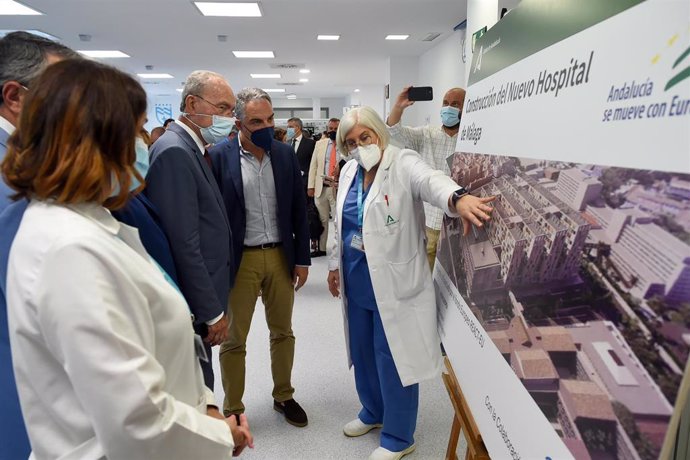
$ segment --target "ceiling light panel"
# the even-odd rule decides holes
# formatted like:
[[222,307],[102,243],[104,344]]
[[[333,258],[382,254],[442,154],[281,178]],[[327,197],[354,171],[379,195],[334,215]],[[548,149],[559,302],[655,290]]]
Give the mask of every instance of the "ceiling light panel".
[[252,73],[251,75],[250,73],[251,78],[258,79],[279,79],[281,78],[281,74],[256,74]]
[[137,74],[140,78],[149,79],[166,79],[175,78],[171,75],[166,73],[139,73]]
[[43,15],[43,13],[28,7],[16,1],[12,0],[0,0],[0,15]]
[[309,79],[307,78],[300,78],[299,81],[303,83],[309,82]]
[[309,74],[310,72],[310,70],[308,69],[300,69],[299,72],[303,74]]
[[258,3],[236,3],[200,2],[194,2],[196,6],[204,16],[223,17],[261,17],[262,15]]
[[78,53],[91,58],[129,58],[130,56],[123,52],[118,50],[78,50]]
[[234,56],[237,58],[275,58],[273,51],[233,51]]
[[388,35],[384,38],[387,40],[405,40],[409,38],[409,35]]
[[316,40],[333,41],[339,40],[340,36],[341,35],[318,35]]

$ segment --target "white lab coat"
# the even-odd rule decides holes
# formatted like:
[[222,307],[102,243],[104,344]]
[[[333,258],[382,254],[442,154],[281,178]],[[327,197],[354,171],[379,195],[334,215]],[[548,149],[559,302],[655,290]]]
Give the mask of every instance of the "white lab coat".
[[[437,315],[433,283],[426,255],[423,200],[449,213],[448,200],[458,186],[452,179],[428,166],[416,152],[390,145],[385,151],[375,178],[364,204],[363,229],[363,241],[375,296],[384,329],[402,384],[406,386],[437,376],[441,368],[440,341],[437,329]],[[341,171],[335,216],[336,232],[329,238],[329,270],[341,269],[342,238],[342,215],[345,198],[356,176],[357,164],[354,160],[348,162]],[[342,295],[346,342],[348,340],[347,299]],[[341,295],[344,287],[341,270]]]
[[164,278],[142,246],[136,229],[120,223],[103,207],[92,204],[64,206],[32,200],[24,216],[10,252],[8,274],[8,313],[13,363],[22,409],[35,459],[192,459],[226,459],[232,456],[233,440],[226,422],[205,416],[207,403],[213,403],[213,394],[204,385],[194,346],[189,310],[182,296]]

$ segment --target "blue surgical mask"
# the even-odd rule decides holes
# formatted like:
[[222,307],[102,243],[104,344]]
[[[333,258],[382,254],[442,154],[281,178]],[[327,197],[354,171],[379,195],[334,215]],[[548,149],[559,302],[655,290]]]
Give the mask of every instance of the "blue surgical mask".
[[250,140],[253,144],[267,152],[271,151],[271,146],[274,139],[274,129],[273,125],[268,127],[262,128],[252,132],[247,129],[251,134]]
[[[135,149],[136,157],[134,166],[141,176],[145,178],[149,168],[149,156],[148,147],[142,138],[137,137],[135,141]],[[118,195],[120,191],[120,184],[116,181],[116,177],[113,172],[111,175],[111,180],[114,185],[113,191],[110,196],[114,197]],[[131,192],[137,189],[141,184],[141,183],[136,177],[132,175],[129,190]]]
[[235,123],[235,118],[217,115],[195,114],[193,115],[212,117],[212,124],[208,127],[201,127],[195,123],[189,118],[190,114],[185,113],[184,116],[191,122],[200,129],[201,136],[207,143],[214,144],[218,143],[226,139]]
[[141,176],[145,178],[147,174],[149,167],[149,152],[148,147],[142,138],[137,137],[135,143],[136,158],[135,167]]
[[288,127],[287,130],[287,138],[290,140],[294,138],[295,134],[295,130],[294,128]]
[[460,109],[450,106],[443,106],[440,112],[441,116],[442,124],[447,127],[454,127],[460,123]]

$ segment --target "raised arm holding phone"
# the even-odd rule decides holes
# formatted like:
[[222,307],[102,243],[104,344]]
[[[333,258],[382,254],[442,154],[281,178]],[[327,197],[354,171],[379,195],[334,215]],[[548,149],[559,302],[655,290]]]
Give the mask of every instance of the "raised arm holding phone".
[[[406,86],[398,96],[386,122],[391,138],[400,146],[414,150],[419,153],[426,163],[433,168],[443,171],[447,176],[451,174],[446,160],[455,150],[465,96],[465,90],[461,88],[453,88],[447,91],[443,97],[442,106],[440,111],[441,125],[430,125],[415,127],[408,127],[401,124],[402,115],[406,108],[414,104],[416,100],[429,100],[428,96],[432,93],[429,87],[416,87]],[[443,211],[425,202],[424,205],[426,219],[427,253],[429,265],[433,268],[441,225]]]

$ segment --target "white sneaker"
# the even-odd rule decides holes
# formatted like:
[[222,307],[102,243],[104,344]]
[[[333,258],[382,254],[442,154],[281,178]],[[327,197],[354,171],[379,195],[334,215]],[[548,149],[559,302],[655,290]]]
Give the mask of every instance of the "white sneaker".
[[389,450],[382,447],[379,447],[373,451],[368,460],[398,460],[406,455],[412,453],[415,449],[417,445],[413,444],[402,451],[397,452],[393,452]]
[[356,437],[361,436],[376,428],[382,427],[382,424],[366,424],[358,418],[344,425],[343,431],[346,436],[352,437]]

